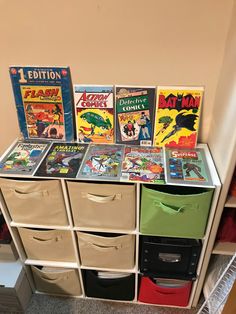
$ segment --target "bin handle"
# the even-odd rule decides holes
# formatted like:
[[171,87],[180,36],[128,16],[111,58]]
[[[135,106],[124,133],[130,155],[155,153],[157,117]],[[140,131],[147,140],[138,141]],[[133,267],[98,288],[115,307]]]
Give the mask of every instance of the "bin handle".
[[26,199],[36,197],[48,196],[49,194],[47,190],[36,191],[30,192],[22,192],[14,189],[10,189],[11,193],[12,191],[16,197],[20,199]]
[[54,238],[46,239],[39,238],[34,236],[32,236],[32,239],[40,242],[45,242],[54,241],[52,240],[58,241],[59,240],[58,237]]
[[[50,282],[55,282],[63,278],[61,278],[61,277],[53,279],[51,278],[47,278],[43,276],[41,276],[42,279]],[[66,278],[67,278],[67,277],[66,276]]]
[[173,207],[168,206],[161,202],[158,202],[154,201],[154,205],[161,207],[161,209],[165,212],[169,214],[176,214],[181,212],[186,205],[182,205],[182,206],[176,209]]
[[81,194],[83,198],[86,198],[91,201],[98,203],[106,203],[116,200],[121,200],[121,194],[117,194],[106,196],[95,195],[93,194],[82,192]]
[[99,250],[104,251],[102,252],[109,250],[107,251],[113,250],[117,250],[122,248],[122,244],[113,246],[104,246],[96,244],[91,242],[86,242],[90,245],[94,247]]

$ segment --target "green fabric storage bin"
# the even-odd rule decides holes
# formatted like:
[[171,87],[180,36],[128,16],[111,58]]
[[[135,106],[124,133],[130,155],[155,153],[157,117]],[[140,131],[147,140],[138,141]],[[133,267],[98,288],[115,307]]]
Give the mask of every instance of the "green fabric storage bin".
[[213,189],[208,189],[191,187],[169,186],[171,185],[160,186],[142,185],[141,202],[141,209],[140,230],[142,234],[149,235],[167,236],[189,238],[203,238],[207,222],[213,193]]

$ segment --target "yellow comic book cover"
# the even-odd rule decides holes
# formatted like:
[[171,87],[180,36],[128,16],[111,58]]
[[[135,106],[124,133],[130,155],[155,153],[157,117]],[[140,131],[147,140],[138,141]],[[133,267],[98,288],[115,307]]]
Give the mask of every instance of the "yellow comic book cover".
[[197,139],[202,101],[204,89],[203,87],[191,87],[169,86],[159,86],[157,89],[157,100],[155,120],[154,146],[164,147],[189,148],[195,148],[197,143]]

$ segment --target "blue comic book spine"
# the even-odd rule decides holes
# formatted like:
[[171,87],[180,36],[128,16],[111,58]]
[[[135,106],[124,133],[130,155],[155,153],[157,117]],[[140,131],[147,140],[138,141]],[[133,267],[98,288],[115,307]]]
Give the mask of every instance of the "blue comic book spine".
[[70,141],[74,140],[74,114],[73,93],[70,70],[69,67],[15,66],[11,66],[9,69],[13,90],[16,106],[20,130],[25,139],[38,139]]

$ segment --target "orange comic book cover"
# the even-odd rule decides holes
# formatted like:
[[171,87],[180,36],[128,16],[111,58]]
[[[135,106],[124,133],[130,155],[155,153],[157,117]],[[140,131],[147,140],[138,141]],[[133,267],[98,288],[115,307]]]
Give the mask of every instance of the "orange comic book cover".
[[105,143],[109,144],[114,143],[114,124],[113,101],[113,87],[109,86],[95,85],[97,86],[89,85],[74,85],[75,114],[76,118],[76,127],[77,141],[81,143]]
[[171,86],[158,86],[157,91],[157,101],[155,119],[154,146],[163,147],[161,146],[180,148],[195,148],[197,143],[197,139],[199,127],[199,123],[204,89],[203,87]]
[[64,116],[62,101],[61,87],[39,86],[21,86],[21,90],[26,123],[28,133],[30,138],[61,139],[65,139]]

